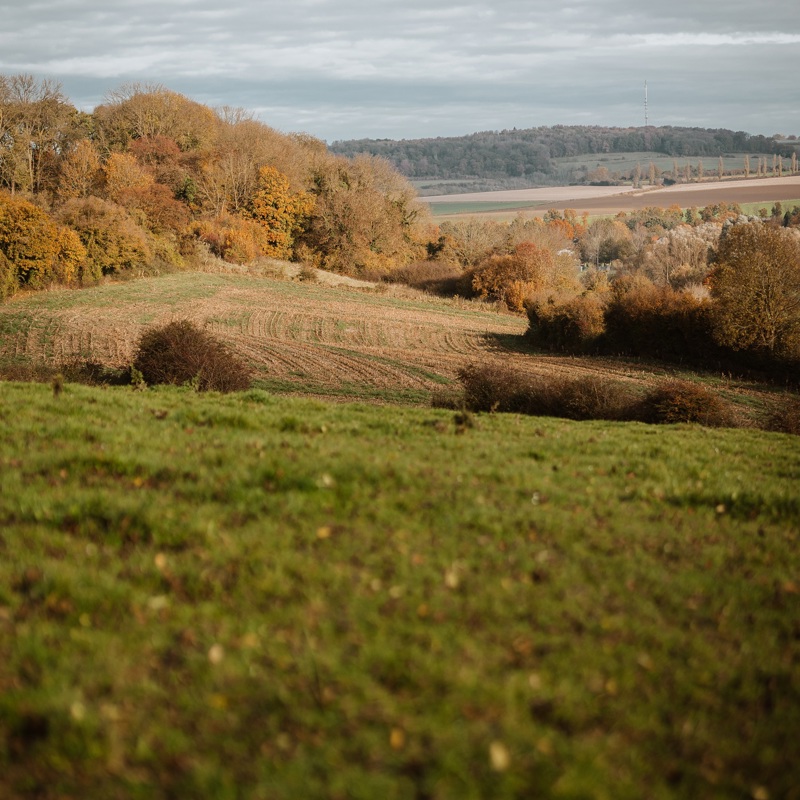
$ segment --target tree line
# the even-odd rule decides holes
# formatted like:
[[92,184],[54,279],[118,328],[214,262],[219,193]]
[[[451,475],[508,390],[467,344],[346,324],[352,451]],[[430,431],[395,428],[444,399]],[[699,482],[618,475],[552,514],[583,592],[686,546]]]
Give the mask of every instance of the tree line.
[[717,157],[732,153],[771,155],[790,158],[798,147],[797,140],[753,135],[740,131],[664,126],[618,128],[595,126],[562,126],[480,132],[458,137],[441,137],[409,140],[365,139],[333,142],[331,152],[349,156],[368,154],[385,158],[407,177],[415,179],[433,178],[446,179],[472,178],[493,179],[521,178],[544,183],[561,174],[555,159],[588,155],[650,152],[678,158]]
[[384,160],[367,155],[351,159],[329,152],[325,143],[306,134],[283,134],[236,108],[212,109],[159,85],[130,84],[108,93],[103,103],[89,113],[78,110],[66,98],[59,83],[26,75],[0,76],[0,298],[22,287],[40,288],[54,282],[85,285],[124,271],[187,268],[210,254],[231,262],[246,263],[260,257],[295,259],[330,270],[355,273],[406,263],[424,252],[425,212],[411,186]]

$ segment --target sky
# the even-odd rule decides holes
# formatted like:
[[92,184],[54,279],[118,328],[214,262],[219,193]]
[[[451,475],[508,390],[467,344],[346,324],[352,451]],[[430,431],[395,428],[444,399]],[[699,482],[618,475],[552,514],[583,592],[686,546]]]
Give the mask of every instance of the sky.
[[0,74],[26,73],[58,80],[71,103],[88,112],[103,102],[108,92],[133,82],[159,84],[209,106],[241,107],[278,131],[303,131],[326,141],[365,138],[406,139],[462,135],[481,131],[556,125],[642,126],[645,121],[645,81],[649,124],[725,128],[769,135],[800,133],[800,4],[795,0],[663,0],[657,3],[646,0],[481,0],[473,3],[436,0],[134,0],[0,0]]

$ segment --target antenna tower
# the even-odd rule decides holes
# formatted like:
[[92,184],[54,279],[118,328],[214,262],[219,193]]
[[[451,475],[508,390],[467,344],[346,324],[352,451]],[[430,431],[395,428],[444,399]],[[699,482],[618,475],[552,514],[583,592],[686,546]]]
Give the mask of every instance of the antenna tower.
[[645,126],[644,133],[645,147],[649,148],[649,134],[648,128],[649,124],[648,113],[648,91],[647,82],[645,79],[644,86],[644,104]]

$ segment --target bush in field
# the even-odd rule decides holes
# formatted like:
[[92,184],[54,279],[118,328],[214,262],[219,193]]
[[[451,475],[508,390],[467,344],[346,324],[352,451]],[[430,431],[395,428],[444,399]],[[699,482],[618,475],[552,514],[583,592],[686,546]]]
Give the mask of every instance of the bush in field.
[[635,417],[645,422],[666,424],[685,423],[698,423],[713,427],[733,426],[733,418],[729,406],[717,395],[702,385],[680,380],[669,380],[656,387],[645,395],[636,406]]
[[248,367],[220,341],[188,320],[180,320],[146,330],[139,340],[133,362],[133,368],[139,371],[147,384],[193,384],[199,390],[209,390],[225,392],[244,390],[250,387],[251,377]]
[[797,435],[800,435],[800,398],[792,398],[784,401],[779,409],[772,414],[769,423],[769,430]]
[[656,286],[643,276],[627,276],[616,280],[605,314],[607,334],[605,349],[614,352],[676,360],[697,358],[712,353],[715,349],[711,334],[710,305],[705,299],[690,292],[678,292],[667,286]]
[[573,353],[590,352],[596,349],[600,339],[605,332],[605,295],[594,292],[589,292],[582,295],[564,298],[535,299],[527,303],[527,312],[529,323],[527,335],[536,345],[552,351]]
[[464,389],[464,404],[467,409],[474,411],[495,411],[527,413],[523,409],[526,394],[530,393],[532,386],[532,377],[506,366],[495,363],[488,364],[470,364],[459,370],[458,377]]
[[618,420],[628,418],[635,399],[624,385],[614,381],[598,378],[567,379],[550,376],[531,376],[514,369],[497,364],[479,365],[471,364],[459,371],[458,377],[464,388],[464,406],[471,411],[490,411],[520,413],[529,415],[558,417],[578,420],[597,419]]

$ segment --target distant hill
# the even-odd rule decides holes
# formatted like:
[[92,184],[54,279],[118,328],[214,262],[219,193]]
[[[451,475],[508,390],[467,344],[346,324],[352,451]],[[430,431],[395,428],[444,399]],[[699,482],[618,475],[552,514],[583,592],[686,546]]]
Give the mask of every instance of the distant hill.
[[[438,191],[461,191],[478,186],[486,188],[511,188],[568,181],[582,183],[590,180],[586,166],[571,166],[565,171],[562,161],[595,154],[600,162],[603,155],[618,153],[652,153],[653,159],[666,156],[681,159],[741,154],[790,156],[798,147],[797,140],[769,137],[724,129],[683,128],[670,126],[617,128],[594,126],[556,126],[480,132],[458,137],[443,137],[409,140],[365,139],[334,142],[329,148],[334,153],[349,156],[367,153],[385,158],[414,183],[433,181]],[[453,182],[451,186],[443,186],[442,181]]]

